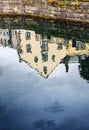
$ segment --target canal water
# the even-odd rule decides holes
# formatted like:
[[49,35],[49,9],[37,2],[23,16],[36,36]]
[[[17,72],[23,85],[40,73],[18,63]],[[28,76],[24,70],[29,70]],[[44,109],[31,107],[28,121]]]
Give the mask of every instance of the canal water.
[[52,22],[50,23],[46,21],[38,20],[40,21],[29,19],[22,19],[0,19],[0,130],[89,130],[89,26],[71,24],[62,22]]

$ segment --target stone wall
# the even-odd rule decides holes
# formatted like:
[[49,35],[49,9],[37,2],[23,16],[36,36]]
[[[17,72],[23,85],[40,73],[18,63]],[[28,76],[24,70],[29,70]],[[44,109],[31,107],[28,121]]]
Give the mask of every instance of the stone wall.
[[46,19],[51,19],[56,20],[60,19],[61,20],[65,20],[77,22],[89,23],[89,2],[80,2],[80,6],[76,6],[75,2],[71,2],[71,5],[69,6],[59,6],[61,7],[55,6],[51,6],[48,2],[45,2],[41,3],[34,3],[34,6],[28,4],[23,6],[24,5],[14,4],[16,5],[11,4],[11,6],[9,3],[8,8],[8,12],[6,8],[3,8],[5,7],[1,5],[0,8],[1,16],[2,14],[13,15],[25,15],[29,16],[38,17]]

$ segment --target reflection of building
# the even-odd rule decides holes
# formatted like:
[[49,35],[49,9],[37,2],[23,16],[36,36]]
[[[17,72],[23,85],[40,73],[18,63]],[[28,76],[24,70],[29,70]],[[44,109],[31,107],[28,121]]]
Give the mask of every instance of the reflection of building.
[[75,39],[69,41],[68,55],[73,55],[76,54],[74,55],[78,54],[89,53],[89,43],[85,43],[80,41],[76,41]]
[[[20,40],[21,40],[20,44],[22,51],[23,52],[19,54],[21,59],[25,61],[32,67],[38,71],[44,78],[47,78],[49,75],[58,64],[60,63],[61,59],[66,56],[66,47],[61,43],[54,42],[53,44],[49,43],[51,42],[46,39],[47,38],[41,39],[41,36],[37,34],[36,35],[34,31],[21,30],[20,33]],[[56,41],[56,38],[55,39]]]
[[29,66],[30,66],[35,69],[45,78],[47,78],[49,75],[59,63],[64,63],[66,71],[67,73],[69,69],[69,62],[79,62],[79,55],[80,57],[80,54],[82,59],[84,54],[89,55],[89,43],[84,43],[80,41],[76,41],[75,39],[71,40],[66,39],[59,37],[47,36],[45,33],[40,35],[41,34],[37,34],[33,31],[29,30],[19,30],[21,29],[15,30],[11,30],[9,26],[9,29],[0,29],[0,44],[4,45],[5,46],[10,46],[14,48],[17,48],[20,60],[21,62],[22,60],[29,64]]
[[[85,53],[89,53],[89,45],[87,42],[86,44],[82,42],[78,41],[77,41],[75,45],[75,40],[68,40],[63,38],[50,36],[50,37],[48,40],[46,35],[43,36],[35,33],[34,31],[26,30],[19,30],[18,34],[20,41],[19,40],[18,52],[20,57],[20,61],[22,60],[29,64],[29,66],[30,66],[35,69],[45,78],[47,78],[49,75],[57,65],[61,62],[62,62],[62,59],[66,59],[64,60],[65,62],[66,71],[67,73],[69,68],[68,66],[69,61],[70,63],[71,56],[76,55],[82,54]],[[67,59],[66,57],[67,55]]]
[[15,32],[16,34],[15,30],[11,30],[11,32],[7,29],[0,29],[0,44],[2,44],[4,46],[13,46],[14,48],[17,47],[17,40],[16,36]]

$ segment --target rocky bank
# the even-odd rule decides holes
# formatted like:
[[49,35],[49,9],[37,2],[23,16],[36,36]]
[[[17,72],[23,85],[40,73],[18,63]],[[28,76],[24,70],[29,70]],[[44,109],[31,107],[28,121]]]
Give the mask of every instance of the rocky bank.
[[[15,17],[20,16],[25,17],[23,16],[28,17],[33,17],[45,19],[50,20],[61,20],[65,21],[78,22],[82,23],[86,24],[85,23],[89,24],[89,2],[80,2],[80,5],[78,6],[76,6],[75,2],[71,2],[71,5],[57,6],[53,6],[48,3],[50,2],[44,2],[42,3],[35,3],[33,6],[28,4],[23,6],[22,6],[19,4],[15,5],[11,4],[11,6],[9,3],[8,11],[3,5],[3,10],[1,7],[0,10],[1,10],[0,12],[0,16],[3,17]],[[0,8],[1,6],[2,7],[1,5]]]

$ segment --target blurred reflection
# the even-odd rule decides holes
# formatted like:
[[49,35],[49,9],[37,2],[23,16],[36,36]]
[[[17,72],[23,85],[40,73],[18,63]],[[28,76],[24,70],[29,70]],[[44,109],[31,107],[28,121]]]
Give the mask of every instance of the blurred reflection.
[[[61,61],[66,55],[67,52],[66,47],[63,42],[64,42],[64,39],[63,38],[50,36],[50,39],[48,39],[46,35],[38,34],[37,35],[34,31],[26,30],[20,30],[20,35],[18,35],[19,33],[18,31],[17,36],[20,40],[18,40],[19,42],[19,46],[17,47],[21,49],[22,50],[18,50],[19,55],[21,60],[23,61],[23,60],[27,62],[31,67],[35,69],[45,78],[47,78],[53,70]],[[30,40],[26,38],[28,36],[26,36],[29,31],[30,36]]]
[[78,67],[79,67],[79,72],[81,76],[82,77],[87,80],[89,80],[89,56],[85,55],[79,55],[79,63],[80,63]]
[[78,40],[75,38],[68,38],[64,36],[54,35],[51,33],[48,34],[47,31],[48,31],[46,26],[45,25],[46,29],[45,31],[43,25],[42,28],[42,32],[38,34],[36,30],[18,29],[12,29],[10,21],[9,24],[8,28],[4,29],[0,29],[0,45],[13,47],[13,48],[17,49],[17,50],[19,57],[19,62],[24,61],[30,66],[39,72],[39,74],[45,78],[46,78],[50,75],[57,65],[63,63],[65,67],[65,72],[68,72],[69,70],[69,63],[74,63],[79,62],[79,71],[81,76],[85,79],[89,80],[89,66],[88,68],[89,62],[89,42],[85,42],[80,40]]
[[59,102],[54,102],[54,104],[53,105],[46,108],[45,107],[45,111],[55,113],[53,114],[57,113],[65,111],[64,110],[64,105],[63,107],[60,103],[59,105]]
[[49,130],[48,129],[52,130],[56,128],[56,122],[55,124],[54,120],[38,120],[34,122],[34,127],[36,128],[45,129]]

